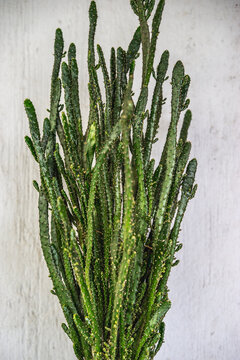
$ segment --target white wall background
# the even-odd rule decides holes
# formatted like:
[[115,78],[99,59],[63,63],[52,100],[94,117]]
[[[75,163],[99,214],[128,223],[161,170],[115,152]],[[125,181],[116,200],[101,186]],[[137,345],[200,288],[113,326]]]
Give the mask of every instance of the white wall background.
[[[199,164],[197,179],[199,189],[196,197],[189,206],[181,235],[184,247],[180,255],[180,265],[173,270],[169,285],[172,307],[166,318],[166,332],[165,343],[157,358],[163,360],[240,360],[240,199],[240,0],[167,0],[160,34],[157,59],[166,47],[170,50],[171,58],[170,69],[179,58],[183,60],[187,73],[191,74],[192,82],[190,93],[193,119],[190,135],[193,146],[192,154],[198,158]],[[49,100],[49,91],[53,49],[54,30],[59,26],[63,29],[66,46],[71,40],[77,44],[81,83],[80,88],[82,111],[86,117],[88,102],[87,89],[86,50],[89,0],[0,0],[0,166],[0,214],[1,218],[0,263],[0,360],[59,360],[74,359],[71,345],[60,327],[63,318],[56,298],[50,294],[51,285],[42,256],[38,236],[37,195],[31,184],[33,178],[38,178],[38,169],[25,145],[23,138],[28,131],[27,121],[23,108],[24,97],[30,97],[35,105],[40,119],[45,118]],[[107,54],[111,45],[126,47],[137,24],[137,20],[131,11],[128,0],[98,0],[99,21],[96,40],[101,43]],[[162,130],[166,129],[168,121],[166,116],[162,121]],[[155,155],[159,156],[159,148],[155,147]]]

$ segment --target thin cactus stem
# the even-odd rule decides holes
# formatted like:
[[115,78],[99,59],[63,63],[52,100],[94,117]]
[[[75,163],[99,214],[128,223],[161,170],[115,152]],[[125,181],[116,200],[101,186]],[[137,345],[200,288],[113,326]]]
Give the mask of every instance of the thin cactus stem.
[[[181,61],[177,62],[172,71],[171,119],[159,164],[152,157],[152,146],[156,142],[164,103],[164,85],[167,80],[169,52],[164,50],[155,73],[154,64],[157,41],[165,0],[130,0],[130,4],[139,21],[139,26],[131,36],[128,48],[111,49],[110,60],[106,59],[100,45],[95,46],[95,35],[98,15],[95,1],[91,2],[89,10],[89,29],[87,58],[89,77],[89,113],[86,131],[83,133],[83,120],[80,107],[76,47],[72,42],[68,49],[66,63],[62,60],[65,54],[62,30],[56,29],[54,49],[54,60],[51,83],[49,117],[45,118],[41,131],[33,103],[27,98],[24,104],[29,123],[30,135],[25,137],[25,141],[39,167],[41,183],[32,182],[39,195],[39,223],[41,247],[53,285],[52,293],[57,296],[66,320],[62,327],[72,342],[76,358],[80,360],[147,360],[152,360],[163,344],[165,327],[163,320],[171,305],[168,295],[167,283],[172,267],[177,264],[176,253],[182,245],[178,240],[181,225],[189,200],[194,197],[197,187],[194,183],[197,166],[196,158],[189,161],[191,144],[188,140],[188,132],[192,117],[187,96],[191,78],[186,75]],[[142,82],[139,94],[134,102],[132,89],[135,75],[135,63],[142,49]],[[152,98],[149,99],[149,84],[151,77],[155,83]],[[98,71],[102,71],[103,85],[99,80]],[[61,93],[65,104],[60,104]],[[152,24],[148,23],[152,14]]]

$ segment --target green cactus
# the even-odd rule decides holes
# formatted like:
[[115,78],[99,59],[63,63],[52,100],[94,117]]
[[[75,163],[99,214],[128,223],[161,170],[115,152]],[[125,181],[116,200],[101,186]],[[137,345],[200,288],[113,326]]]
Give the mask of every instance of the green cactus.
[[[191,110],[186,110],[179,137],[177,131],[182,112],[189,106],[188,92],[190,77],[185,74],[182,62],[177,61],[172,73],[171,117],[168,132],[159,163],[155,167],[155,160],[151,158],[152,146],[156,141],[164,101],[163,90],[168,66],[169,52],[164,50],[155,73],[154,66],[156,47],[164,4],[164,0],[155,5],[155,0],[130,0],[131,7],[139,19],[139,23],[127,50],[112,48],[109,69],[100,44],[96,47],[98,59],[97,65],[94,40],[97,21],[97,11],[95,1],[91,2],[89,13],[90,26],[88,42],[88,59],[90,107],[87,130],[83,133],[78,86],[78,70],[75,45],[71,44],[67,53],[67,62],[63,62],[64,50],[62,30],[56,29],[51,87],[49,117],[44,120],[42,135],[32,101],[26,99],[24,103],[28,118],[31,137],[25,136],[26,142],[40,169],[41,185],[34,180],[33,185],[39,193],[39,220],[41,245],[53,286],[52,294],[57,295],[67,322],[61,327],[72,341],[76,358],[84,360],[153,359],[164,341],[164,318],[171,305],[168,296],[167,282],[172,267],[178,263],[174,255],[182,246],[177,241],[182,220],[189,200],[195,195],[196,187],[194,181],[197,164],[195,158],[188,162],[191,146],[187,140],[188,130],[191,120]],[[136,102],[132,92],[135,64],[141,46],[142,52],[142,84]],[[149,82],[152,76],[155,83],[150,110],[147,109]],[[104,95],[102,94],[98,79],[99,70],[103,76]],[[64,105],[60,104],[62,88],[64,93]],[[151,15],[153,20],[150,27],[149,20]]]

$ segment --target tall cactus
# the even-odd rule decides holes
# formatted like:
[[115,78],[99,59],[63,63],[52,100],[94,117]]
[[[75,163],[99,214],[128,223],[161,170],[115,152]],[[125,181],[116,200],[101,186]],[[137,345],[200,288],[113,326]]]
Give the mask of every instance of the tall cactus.
[[[165,326],[163,320],[170,307],[167,283],[171,268],[178,263],[174,255],[182,245],[177,241],[183,216],[189,201],[197,191],[194,181],[197,164],[195,158],[188,162],[191,146],[187,139],[191,116],[187,94],[190,82],[189,76],[185,74],[182,62],[178,61],[174,67],[172,74],[171,118],[161,158],[157,166],[151,156],[152,146],[156,141],[164,101],[163,90],[168,66],[169,52],[164,51],[155,72],[154,67],[155,51],[164,4],[164,0],[155,5],[155,0],[130,0],[131,7],[139,19],[139,23],[127,50],[112,48],[109,69],[100,45],[95,48],[94,40],[97,21],[96,2],[91,2],[89,12],[90,27],[88,42],[88,60],[89,82],[88,86],[90,105],[87,129],[83,132],[78,86],[78,69],[75,44],[71,44],[67,53],[67,60],[63,63],[64,51],[62,31],[57,28],[54,49],[54,62],[51,85],[49,117],[44,120],[42,135],[32,101],[26,99],[24,103],[28,118],[31,137],[25,136],[26,142],[39,166],[41,183],[32,182],[39,194],[39,220],[41,245],[53,285],[52,293],[57,296],[66,319],[62,327],[72,341],[76,358],[82,360],[153,359],[163,343]],[[142,86],[134,102],[132,88],[134,77],[135,61],[142,47]],[[152,76],[155,83],[150,110],[147,109],[149,83]],[[98,80],[98,71],[102,71],[104,83],[104,95]],[[177,130],[181,115],[186,109],[179,137]],[[62,88],[64,93],[64,105],[60,103]],[[153,20],[150,27],[149,20],[151,15]]]

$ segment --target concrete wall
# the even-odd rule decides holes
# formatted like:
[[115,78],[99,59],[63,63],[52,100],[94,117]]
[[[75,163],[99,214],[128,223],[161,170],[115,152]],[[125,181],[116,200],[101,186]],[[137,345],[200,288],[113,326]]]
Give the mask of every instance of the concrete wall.
[[[173,270],[169,285],[172,307],[166,318],[166,334],[165,343],[157,359],[168,360],[236,360],[240,358],[240,223],[239,198],[240,194],[240,0],[167,0],[158,47],[158,58],[165,47],[170,50],[171,57],[169,75],[174,63],[180,58],[192,79],[190,94],[193,119],[190,135],[193,146],[192,155],[198,157],[199,165],[197,177],[199,188],[197,195],[188,208],[181,235],[184,247],[180,255],[180,265]],[[0,360],[65,360],[74,358],[70,343],[59,326],[63,318],[56,298],[50,294],[51,285],[42,256],[38,236],[37,196],[31,185],[33,177],[38,179],[38,170],[22,139],[28,131],[23,105],[24,97],[30,97],[34,103],[40,120],[44,118],[49,102],[49,90],[53,48],[54,30],[59,26],[63,29],[66,45],[73,40],[77,45],[81,81],[80,88],[82,111],[86,119],[88,103],[86,57],[88,22],[87,15],[89,0],[70,0],[0,0],[0,152],[1,156],[0,189],[1,240],[0,245]],[[131,11],[128,0],[98,0],[99,20],[97,38],[108,55],[110,45],[126,47],[137,24],[136,18]],[[161,125],[159,140],[163,140],[169,119],[169,98]],[[158,158],[161,145],[156,145],[154,153]]]

